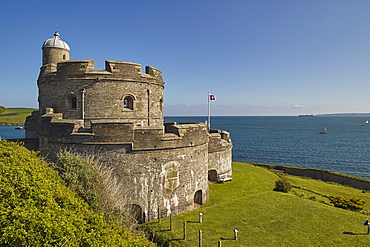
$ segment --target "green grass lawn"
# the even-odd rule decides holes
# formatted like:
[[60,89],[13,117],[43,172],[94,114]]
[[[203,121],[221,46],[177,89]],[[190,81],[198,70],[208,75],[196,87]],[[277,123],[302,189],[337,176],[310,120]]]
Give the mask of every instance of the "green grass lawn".
[[[366,202],[365,209],[370,210],[370,193],[364,193],[360,190],[332,183],[328,183],[312,179],[275,173],[266,169],[245,163],[233,162],[233,180],[224,184],[210,184],[210,200],[198,210],[172,217],[173,230],[169,231],[169,218],[162,219],[160,224],[156,221],[146,224],[159,235],[165,235],[172,238],[170,246],[198,246],[198,231],[203,230],[203,246],[216,246],[219,240],[223,246],[368,246],[370,242],[370,235],[366,235],[367,227],[362,224],[368,216],[363,214],[342,209],[329,205],[326,196],[339,195],[360,198]],[[290,193],[274,192],[275,183],[282,175],[292,183],[294,187]],[[183,221],[187,221],[187,241],[183,240]],[[233,229],[238,229],[238,240],[233,240],[234,234]],[[199,213],[203,213],[203,223],[199,223]]]
[[23,125],[27,116],[30,116],[32,112],[36,110],[37,109],[25,108],[7,108],[5,111],[0,114],[0,125]]

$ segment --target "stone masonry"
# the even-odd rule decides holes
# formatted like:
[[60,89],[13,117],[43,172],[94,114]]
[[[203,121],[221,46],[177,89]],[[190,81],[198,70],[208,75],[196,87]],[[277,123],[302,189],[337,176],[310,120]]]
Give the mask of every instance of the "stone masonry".
[[163,97],[164,83],[161,71],[148,65],[143,73],[141,64],[117,61],[106,61],[105,70],[95,70],[93,60],[69,60],[70,50],[68,44],[61,40],[57,32],[53,38],[46,40],[43,45],[43,62],[38,80],[39,96],[39,110],[26,119],[26,138],[39,138],[40,153],[53,161],[60,149],[70,149],[82,153],[87,152],[97,155],[113,187],[111,196],[116,199],[116,206],[125,209],[132,208],[137,222],[146,222],[157,218],[190,211],[197,205],[205,204],[209,197],[208,181],[215,182],[226,181],[232,179],[232,143],[228,132],[219,130],[208,130],[204,123],[164,123],[164,101]]

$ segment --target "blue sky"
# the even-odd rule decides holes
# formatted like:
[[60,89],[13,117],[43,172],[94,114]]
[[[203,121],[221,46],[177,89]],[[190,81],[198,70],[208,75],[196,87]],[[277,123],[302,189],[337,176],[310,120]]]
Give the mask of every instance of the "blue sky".
[[244,115],[248,116],[269,115],[279,116],[304,114],[370,112],[370,1],[365,0],[200,0],[127,1],[123,0],[99,1],[90,0],[40,1],[20,1],[0,1],[0,31],[1,35],[0,58],[0,104],[9,107],[37,107],[37,87],[36,82],[41,62],[41,46],[45,40],[52,37],[57,27],[62,39],[71,46],[71,59],[94,59],[96,69],[104,69],[104,60],[114,60],[134,62],[155,67],[162,71],[165,81],[165,115],[207,115],[207,91],[216,95],[216,101],[212,102],[212,115]]

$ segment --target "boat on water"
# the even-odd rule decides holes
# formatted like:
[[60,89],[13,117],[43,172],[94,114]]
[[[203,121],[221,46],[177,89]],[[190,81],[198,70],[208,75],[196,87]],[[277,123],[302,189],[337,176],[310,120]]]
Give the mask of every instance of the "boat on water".
[[326,127],[323,127],[323,130],[318,133],[321,134],[326,134],[327,130],[326,131]]
[[22,130],[23,128],[23,126],[18,126],[14,128],[17,129]]
[[370,122],[367,120],[366,119],[365,124],[368,124]]

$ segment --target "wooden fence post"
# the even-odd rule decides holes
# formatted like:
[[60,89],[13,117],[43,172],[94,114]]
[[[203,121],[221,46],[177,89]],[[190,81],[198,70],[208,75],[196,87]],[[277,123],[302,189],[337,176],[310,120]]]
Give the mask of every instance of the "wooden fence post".
[[183,236],[185,237],[183,237],[185,241],[186,239],[186,221],[184,221],[183,224]]
[[202,247],[202,230],[199,230],[199,247]]
[[170,213],[170,231],[174,230],[173,229],[172,218],[172,213]]
[[237,236],[238,230],[236,229],[233,230],[234,234],[234,240],[237,240],[239,238]]

